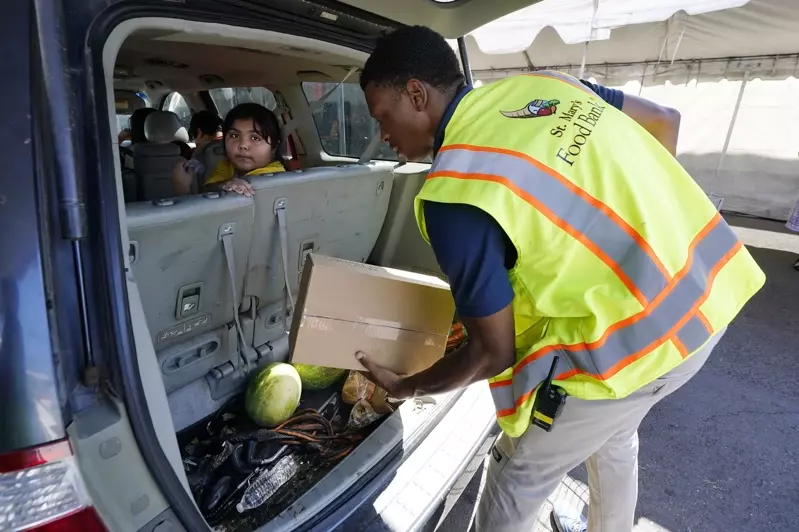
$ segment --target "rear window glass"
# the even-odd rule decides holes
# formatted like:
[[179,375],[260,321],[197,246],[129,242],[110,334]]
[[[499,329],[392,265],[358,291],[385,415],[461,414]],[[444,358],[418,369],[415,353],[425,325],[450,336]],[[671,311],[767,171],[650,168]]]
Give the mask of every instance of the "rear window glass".
[[219,114],[223,119],[232,108],[243,103],[257,103],[262,105],[271,111],[275,111],[277,107],[277,102],[274,94],[269,90],[263,87],[242,87],[238,88],[222,88],[209,90],[209,93],[216,107]]
[[127,97],[123,95],[119,97],[115,97],[115,103],[117,134],[121,133],[124,129],[129,129],[129,123],[130,117],[134,110],[143,107],[150,107],[150,103],[146,96],[142,93],[136,93],[135,97]]
[[182,126],[188,130],[192,116],[192,111],[182,95],[176,92],[172,92],[167,97],[161,109],[173,112],[178,116]]
[[[358,83],[344,83],[325,99],[324,104],[314,112],[313,117],[325,152],[331,155],[357,158],[361,156],[374,136],[379,135],[379,127],[376,121],[370,116],[363,92]],[[302,87],[308,103],[317,102],[326,94],[337,86],[337,83],[303,82]],[[397,160],[397,155],[388,145],[382,142],[373,159]]]

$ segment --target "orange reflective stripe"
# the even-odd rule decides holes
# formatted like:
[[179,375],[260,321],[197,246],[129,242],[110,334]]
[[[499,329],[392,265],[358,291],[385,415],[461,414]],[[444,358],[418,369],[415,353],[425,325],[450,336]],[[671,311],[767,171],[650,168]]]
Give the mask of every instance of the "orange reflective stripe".
[[627,274],[623,270],[619,264],[592,241],[556,215],[546,205],[527,193],[503,176],[487,174],[465,174],[450,170],[428,174],[428,179],[439,177],[446,177],[460,179],[470,179],[495,182],[503,185],[511,190],[517,195],[532,205],[552,222],[588,248],[614,272],[643,307],[647,305],[646,297]]
[[665,278],[669,278],[669,273],[647,241],[629,224],[607,205],[599,200],[558,172],[534,158],[521,152],[497,148],[460,144],[444,146],[440,152],[445,152],[449,150],[464,150],[478,152],[485,152],[501,154],[519,158],[532,165],[566,187],[574,194],[607,216],[635,241],[643,250]]
[[668,273],[646,240],[610,208],[561,175],[527,155],[514,151],[467,145],[451,145],[442,148],[435,160],[427,179],[447,178],[483,180],[501,184],[534,207],[556,225],[587,247],[615,273],[643,307],[667,285]]
[[697,317],[703,325],[707,331],[711,332],[713,331],[713,327],[712,325],[702,311],[701,310],[697,313]]
[[686,347],[682,341],[679,337],[675,337],[671,339],[671,340],[674,345],[680,354],[683,359],[689,354]]
[[[626,322],[622,327],[614,324],[612,333],[607,332],[599,342],[547,346],[527,356],[515,365],[513,379],[491,382],[491,389],[499,415],[509,415],[533,394],[540,383],[545,378],[555,354],[559,355],[572,367],[558,375],[557,380],[565,380],[575,375],[582,374],[602,380],[606,380],[668,341],[677,338],[690,354],[706,342],[712,334],[697,317],[700,307],[709,296],[713,281],[720,270],[743,246],[731,229],[716,216],[695,239],[685,266],[676,279],[647,309],[619,323]],[[512,389],[512,396],[507,393],[507,389]]]

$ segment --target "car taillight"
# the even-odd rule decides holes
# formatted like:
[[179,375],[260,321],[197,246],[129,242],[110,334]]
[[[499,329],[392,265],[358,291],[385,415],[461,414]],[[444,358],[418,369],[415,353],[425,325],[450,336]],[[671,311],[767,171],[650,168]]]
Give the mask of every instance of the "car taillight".
[[51,532],[71,530],[79,530],[87,532],[98,532],[106,530],[91,504],[85,489],[68,440],[63,440],[51,444],[0,455],[0,530]]

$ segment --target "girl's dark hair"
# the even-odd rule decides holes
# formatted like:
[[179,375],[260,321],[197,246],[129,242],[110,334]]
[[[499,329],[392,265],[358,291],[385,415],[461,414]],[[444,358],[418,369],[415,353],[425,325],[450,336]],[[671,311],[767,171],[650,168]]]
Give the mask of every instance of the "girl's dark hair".
[[255,103],[244,103],[238,105],[229,111],[224,120],[222,127],[223,134],[226,136],[236,120],[252,120],[254,130],[261,136],[269,142],[273,149],[275,156],[275,160],[282,160],[281,153],[282,136],[279,122],[275,114],[262,105]]

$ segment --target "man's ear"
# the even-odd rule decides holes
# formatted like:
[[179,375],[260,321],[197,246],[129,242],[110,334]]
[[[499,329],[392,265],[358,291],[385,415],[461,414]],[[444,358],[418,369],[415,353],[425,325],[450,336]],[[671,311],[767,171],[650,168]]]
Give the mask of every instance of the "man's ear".
[[412,79],[407,82],[406,87],[408,93],[412,104],[416,111],[420,112],[426,109],[428,102],[428,91],[426,86],[420,81],[415,79]]

